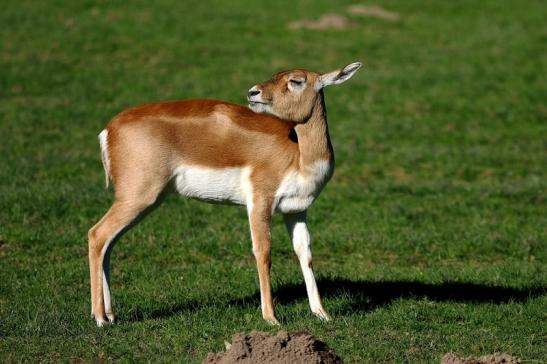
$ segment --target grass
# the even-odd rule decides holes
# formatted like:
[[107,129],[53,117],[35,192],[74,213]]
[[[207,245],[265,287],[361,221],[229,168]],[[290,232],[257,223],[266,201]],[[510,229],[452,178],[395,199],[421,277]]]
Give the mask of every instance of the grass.
[[[330,323],[322,323],[310,314],[300,272],[279,216],[275,218],[272,274],[278,314],[285,330],[306,330],[324,339],[347,363],[436,362],[448,350],[469,356],[504,351],[534,363],[547,361],[546,235],[547,147],[546,7],[542,1],[384,1],[382,6],[401,15],[400,21],[358,17],[345,11],[354,1],[271,2],[267,5],[248,2],[188,1],[79,2],[8,0],[0,13],[0,125],[3,141],[0,146],[0,362],[111,361],[200,362],[209,351],[219,351],[234,332],[255,330],[277,331],[261,321],[257,279],[244,209],[172,198],[120,240],[113,253],[113,301],[119,324],[99,330],[90,318],[86,233],[110,205],[113,191],[105,191],[96,135],[113,115],[129,106],[162,99],[215,98],[243,104],[247,88],[279,70],[300,67],[325,72],[359,59],[366,65],[350,82],[325,92],[337,162],[335,176],[309,212],[316,272],[326,308],[336,318]],[[287,30],[287,23],[302,18],[316,19],[330,11],[347,16],[353,25],[345,30]]]

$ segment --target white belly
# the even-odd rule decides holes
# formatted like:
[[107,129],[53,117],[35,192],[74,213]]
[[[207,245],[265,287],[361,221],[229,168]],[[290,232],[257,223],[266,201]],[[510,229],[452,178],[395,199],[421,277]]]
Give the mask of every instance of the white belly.
[[250,184],[249,179],[250,171],[246,168],[230,168],[216,169],[193,166],[182,166],[175,169],[174,174],[175,189],[182,195],[188,197],[211,202],[227,202],[236,204],[245,205],[250,194]]
[[[180,166],[174,170],[174,182],[177,192],[184,196],[210,202],[224,202],[242,205],[249,205],[253,200],[250,178],[250,168],[230,168],[216,169],[193,166]],[[276,191],[272,210],[283,213],[293,213],[307,210],[319,194],[333,173],[333,165],[328,161],[318,161],[304,173],[294,171],[285,176]]]
[[292,213],[304,211],[308,209],[319,194],[333,173],[333,164],[328,161],[318,161],[304,174],[296,171],[289,174],[285,177],[276,192],[276,196],[273,208],[276,211],[283,213]]

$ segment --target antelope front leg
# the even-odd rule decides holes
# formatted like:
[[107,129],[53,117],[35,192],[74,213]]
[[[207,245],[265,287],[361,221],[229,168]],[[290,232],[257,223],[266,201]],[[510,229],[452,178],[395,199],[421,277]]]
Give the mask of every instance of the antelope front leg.
[[252,242],[253,252],[256,260],[259,279],[261,300],[261,309],[264,320],[273,325],[279,325],[278,321],[275,317],[272,298],[270,272],[271,264],[271,206],[266,203],[251,203],[248,207],[249,218]]
[[304,278],[311,311],[322,320],[329,321],[330,317],[323,308],[312,268],[311,242],[309,232],[307,226],[307,220],[306,211],[294,214],[285,214],[284,219],[288,232],[293,243],[293,247],[298,258]]

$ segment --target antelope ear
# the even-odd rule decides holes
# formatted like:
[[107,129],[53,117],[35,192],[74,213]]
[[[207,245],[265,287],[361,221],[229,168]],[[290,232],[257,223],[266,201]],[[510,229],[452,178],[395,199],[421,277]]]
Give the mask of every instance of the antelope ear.
[[339,84],[344,82],[353,76],[358,69],[362,66],[362,62],[355,62],[350,64],[339,70],[337,70],[327,73],[321,75],[318,79],[316,83],[316,89],[318,90],[326,86],[332,85]]

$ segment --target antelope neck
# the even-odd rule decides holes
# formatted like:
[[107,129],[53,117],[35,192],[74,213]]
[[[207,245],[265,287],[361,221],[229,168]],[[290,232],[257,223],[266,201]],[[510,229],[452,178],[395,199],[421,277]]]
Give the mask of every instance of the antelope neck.
[[317,161],[328,161],[332,164],[334,161],[334,154],[328,130],[326,108],[324,102],[323,92],[320,91],[309,119],[303,123],[297,124],[294,129],[297,134],[300,154],[299,169],[303,172]]

